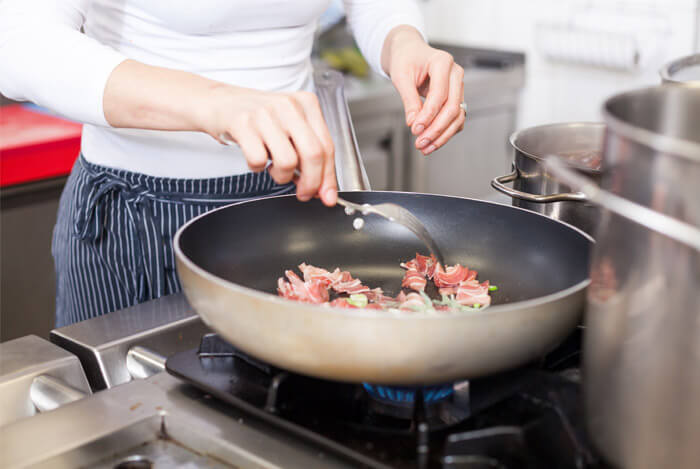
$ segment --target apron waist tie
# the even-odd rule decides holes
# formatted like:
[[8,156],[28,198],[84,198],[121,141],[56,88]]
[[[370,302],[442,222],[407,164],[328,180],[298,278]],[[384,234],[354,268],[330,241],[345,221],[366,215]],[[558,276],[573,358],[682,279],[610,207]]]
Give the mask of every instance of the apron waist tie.
[[[156,271],[159,265],[158,258],[163,255],[162,249],[155,249],[155,256],[147,266],[148,260],[144,254],[148,240],[146,232],[146,224],[153,221],[153,215],[149,203],[149,199],[154,199],[158,196],[143,186],[130,184],[129,181],[117,175],[102,171],[97,173],[88,172],[89,176],[82,199],[82,203],[77,207],[77,215],[74,225],[74,235],[80,239],[96,243],[101,239],[106,228],[107,203],[113,193],[122,200],[125,206],[128,220],[136,236],[134,259],[134,265],[138,288],[138,292],[130,291],[131,295],[139,302],[148,301],[149,285],[151,290],[159,286],[153,285],[153,281],[158,275]],[[162,245],[165,241],[160,230],[155,230],[158,245]],[[159,291],[150,293],[160,296],[165,294],[164,282],[160,282]]]

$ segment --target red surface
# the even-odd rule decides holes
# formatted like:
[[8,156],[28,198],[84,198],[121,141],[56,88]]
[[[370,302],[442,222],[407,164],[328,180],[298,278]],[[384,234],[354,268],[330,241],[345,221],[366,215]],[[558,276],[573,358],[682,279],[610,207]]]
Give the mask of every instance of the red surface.
[[70,173],[72,166],[79,154],[82,125],[40,112],[28,106],[16,104],[0,107],[0,188],[45,179],[64,176]]

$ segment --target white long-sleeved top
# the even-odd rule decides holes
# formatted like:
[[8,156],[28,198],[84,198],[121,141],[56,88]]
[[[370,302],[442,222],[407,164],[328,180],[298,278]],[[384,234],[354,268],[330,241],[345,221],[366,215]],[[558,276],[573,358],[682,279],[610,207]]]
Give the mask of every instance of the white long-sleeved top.
[[[103,95],[108,77],[117,65],[128,58],[148,64],[191,72],[229,84],[271,91],[312,90],[310,53],[318,18],[329,4],[328,0],[0,0],[0,92],[12,99],[31,101],[84,124],[81,148],[86,159],[94,163],[160,177],[200,178],[239,174],[247,171],[245,160],[237,148],[223,146],[204,133],[111,128],[104,118]],[[422,30],[420,12],[413,0],[344,0],[347,17],[360,48],[372,67],[379,72],[382,46],[389,31],[399,24],[408,24]]]

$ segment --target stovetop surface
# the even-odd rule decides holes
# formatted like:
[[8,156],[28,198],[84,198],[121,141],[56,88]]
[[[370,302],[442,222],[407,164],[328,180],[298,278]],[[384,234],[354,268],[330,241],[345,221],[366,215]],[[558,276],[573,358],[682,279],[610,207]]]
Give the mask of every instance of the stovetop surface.
[[165,367],[170,373],[219,399],[246,411],[281,429],[354,461],[361,467],[386,468],[549,468],[605,468],[591,448],[584,430],[579,380],[580,330],[540,362],[492,377],[454,383],[450,395],[432,402],[420,398],[427,392],[421,389],[410,402],[391,399],[384,399],[369,393],[365,386],[314,379],[275,368],[242,353],[215,334],[205,335],[199,348],[179,353],[169,358]]

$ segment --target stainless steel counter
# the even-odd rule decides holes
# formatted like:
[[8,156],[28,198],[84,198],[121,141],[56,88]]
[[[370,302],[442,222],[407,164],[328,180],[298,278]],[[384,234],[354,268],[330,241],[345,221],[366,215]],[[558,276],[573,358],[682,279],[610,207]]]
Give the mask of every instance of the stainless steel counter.
[[132,378],[144,378],[163,370],[166,357],[178,351],[196,347],[199,343],[201,336],[209,330],[188,304],[183,294],[179,293],[161,298],[51,331],[50,336],[51,341],[79,357],[93,390],[100,390],[129,382]]
[[65,403],[79,399],[92,393],[78,358],[53,344],[36,336],[26,336],[0,344],[0,427],[17,420],[35,415],[37,412],[51,410]]
[[36,468],[113,467],[130,456],[145,456],[154,461],[164,463],[159,467],[175,467],[175,461],[183,467],[201,467],[205,461],[211,467],[275,468],[349,468],[354,466],[335,455],[326,454],[316,447],[270,427],[231,407],[209,398],[164,372],[147,379],[135,381],[99,393],[46,414],[41,414],[0,428],[0,468]]
[[46,338],[55,321],[55,278],[53,260],[51,254],[51,241],[59,200],[66,177],[52,179],[2,188],[0,192],[0,288],[0,341],[5,341],[31,334]]

